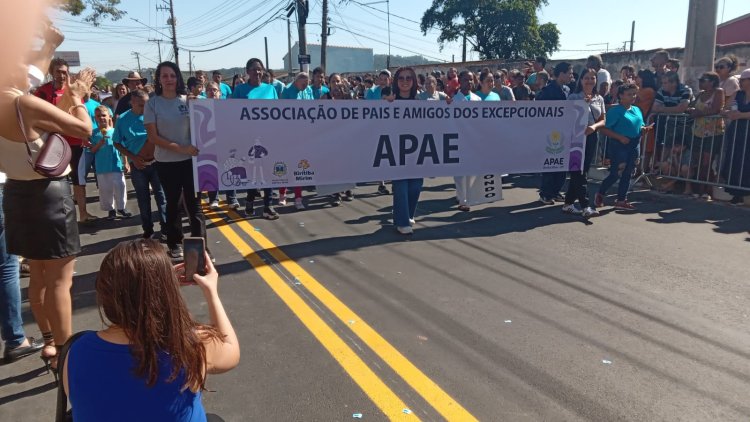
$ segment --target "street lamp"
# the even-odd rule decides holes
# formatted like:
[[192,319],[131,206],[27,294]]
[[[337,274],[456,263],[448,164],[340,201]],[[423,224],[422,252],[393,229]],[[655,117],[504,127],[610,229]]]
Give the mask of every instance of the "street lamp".
[[378,1],[365,3],[360,3],[361,5],[366,6],[385,3],[387,6],[387,19],[388,41],[388,48],[387,63],[386,68],[390,68],[391,54],[391,40],[390,19],[389,0]]

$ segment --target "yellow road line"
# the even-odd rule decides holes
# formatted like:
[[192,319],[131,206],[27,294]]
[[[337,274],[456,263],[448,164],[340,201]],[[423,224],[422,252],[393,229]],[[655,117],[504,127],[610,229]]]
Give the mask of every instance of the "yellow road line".
[[[359,316],[335,296],[311,275],[290,258],[279,248],[260,232],[255,231],[253,227],[233,211],[229,211],[229,216],[236,220],[240,228],[245,232],[304,285],[311,293],[356,334],[409,385],[419,394],[439,413],[449,421],[476,421],[476,418],[404,356]],[[348,324],[353,320],[355,324]]]
[[223,220],[212,213],[205,214],[227,239],[254,268],[267,284],[282,300],[375,404],[391,420],[417,421],[420,419],[413,413],[405,414],[406,405],[367,365],[322,319],[277,273],[260,258],[250,245],[246,242]]

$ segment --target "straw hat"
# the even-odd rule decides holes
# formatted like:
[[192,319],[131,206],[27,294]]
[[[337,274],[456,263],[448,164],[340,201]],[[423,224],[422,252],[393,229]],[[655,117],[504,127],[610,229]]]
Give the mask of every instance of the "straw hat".
[[129,81],[136,81],[140,80],[142,84],[146,84],[147,83],[147,79],[146,78],[142,78],[140,74],[137,72],[130,72],[127,77],[122,80],[123,84],[127,85]]

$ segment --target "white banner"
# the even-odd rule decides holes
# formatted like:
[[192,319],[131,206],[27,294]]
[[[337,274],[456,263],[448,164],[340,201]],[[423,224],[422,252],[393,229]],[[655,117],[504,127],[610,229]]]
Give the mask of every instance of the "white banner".
[[498,201],[503,199],[502,194],[502,176],[499,174],[488,174],[481,176],[475,176],[469,179],[467,194],[467,205],[472,206]]
[[493,102],[458,102],[450,104],[434,101],[315,101],[286,100],[195,100],[190,103],[192,141],[200,152],[194,160],[196,188],[201,191],[322,185],[428,177],[557,171],[580,171],[584,148],[588,109],[585,101]]

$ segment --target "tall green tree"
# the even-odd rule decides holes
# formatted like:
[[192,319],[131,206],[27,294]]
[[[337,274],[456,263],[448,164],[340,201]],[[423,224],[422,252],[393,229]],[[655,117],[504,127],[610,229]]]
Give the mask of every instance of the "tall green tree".
[[422,18],[420,28],[425,35],[429,29],[437,28],[441,31],[438,41],[442,50],[444,43],[462,40],[465,33],[472,50],[478,52],[482,59],[521,59],[542,55],[546,56],[559,49],[560,32],[554,23],[539,24],[537,11],[548,4],[547,0],[433,0],[431,7],[425,12]]
[[95,26],[99,26],[102,20],[108,18],[114,21],[121,19],[126,13],[118,8],[121,0],[62,0],[59,5],[60,9],[69,13],[74,16],[79,16],[88,10],[89,14],[83,19]]

